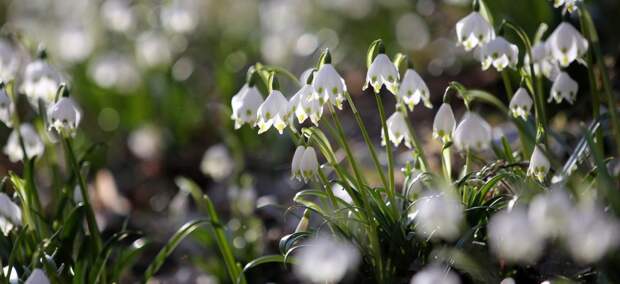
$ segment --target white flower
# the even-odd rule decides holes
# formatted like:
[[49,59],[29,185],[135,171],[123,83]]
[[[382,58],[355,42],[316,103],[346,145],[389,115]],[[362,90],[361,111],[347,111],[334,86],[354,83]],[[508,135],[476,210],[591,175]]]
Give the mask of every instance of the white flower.
[[351,205],[353,204],[353,200],[349,193],[338,183],[333,183],[331,187],[332,193],[333,191],[334,196],[340,199],[346,203]]
[[484,150],[489,147],[491,140],[491,126],[481,117],[477,113],[467,112],[455,131],[454,138],[456,146],[461,150]]
[[347,273],[351,272],[357,268],[360,258],[357,248],[347,242],[339,241],[327,236],[320,236],[317,238],[309,241],[299,249],[296,258],[297,261],[294,268],[295,273],[304,280],[313,283],[336,283],[343,279]]
[[509,277],[508,278],[504,278],[500,283],[501,284],[516,284],[515,280],[513,278]]
[[461,284],[459,277],[455,273],[450,270],[437,265],[429,265],[414,275],[409,284]]
[[287,119],[288,100],[284,96],[279,90],[273,90],[271,93],[260,106],[257,111],[257,116],[258,120],[257,124],[259,128],[258,132],[259,134],[263,133],[273,126],[281,134],[282,134],[287,125]]
[[[43,142],[31,124],[24,123],[20,126],[19,130],[23,139],[24,144],[26,152],[29,160],[36,156],[41,156],[44,151],[44,146]],[[14,129],[12,133],[9,136],[7,143],[4,148],[4,152],[9,158],[11,162],[15,162],[19,161],[23,159],[23,152],[20,144],[19,137],[17,131],[19,129]]]
[[416,232],[427,238],[441,239],[449,241],[453,241],[459,236],[461,224],[463,220],[463,207],[459,201],[450,196],[441,193],[433,192],[418,199],[413,211],[408,216],[415,221],[416,227]]
[[[411,149],[411,136],[404,116],[401,112],[397,111],[389,117],[386,122],[389,139],[394,145],[397,148],[403,140],[406,147]],[[385,145],[386,141],[385,136],[385,131],[382,131],[382,145]]]
[[568,11],[570,13],[572,13],[578,9],[577,4],[577,3],[583,1],[581,0],[552,0],[554,3],[554,7],[557,8],[558,8],[564,5],[563,11],[564,13]]
[[620,227],[617,221],[597,207],[591,205],[574,211],[569,218],[570,222],[569,229],[565,236],[567,245],[571,254],[575,260],[581,263],[593,263],[601,259],[606,254],[614,249],[618,246],[620,240],[618,236],[620,233]]
[[298,181],[302,181],[303,177],[302,173],[301,168],[300,169],[302,159],[305,152],[305,147],[300,145],[295,150],[291,164],[291,178],[294,178],[300,180]]
[[233,172],[234,168],[234,162],[227,148],[224,144],[218,144],[212,146],[205,152],[200,165],[201,171],[206,175],[212,177],[216,181],[221,181],[229,176]]
[[347,90],[347,88],[344,79],[342,78],[331,64],[323,64],[316,73],[312,84],[315,94],[322,104],[328,101],[339,109],[342,109],[342,103],[344,100],[344,94]]
[[21,226],[22,222],[22,213],[20,207],[16,204],[4,193],[0,193],[0,231],[6,236],[14,226]]
[[562,67],[566,67],[572,62],[586,53],[588,48],[588,42],[570,23],[564,22],[559,25],[549,37],[546,42],[547,48],[553,58],[559,62]]
[[459,43],[463,45],[466,51],[469,51],[478,46],[482,46],[495,37],[495,32],[489,23],[477,12],[472,12],[464,18],[459,21],[456,25],[457,39]]
[[411,69],[407,69],[404,76],[399,89],[397,96],[401,98],[408,107],[411,112],[416,104],[417,105],[421,100],[427,108],[432,108],[432,105],[430,101],[430,92],[425,82],[415,70]]
[[8,95],[6,91],[5,87],[0,87],[0,121],[1,121],[8,127],[12,127],[12,118],[13,114],[15,111],[15,106],[11,99]]
[[527,119],[533,105],[533,102],[529,94],[526,89],[521,87],[515,93],[509,104],[509,108],[511,113],[514,117],[520,117],[524,119]]
[[314,125],[318,126],[319,121],[322,116],[323,112],[323,106],[318,99],[313,96],[313,89],[311,85],[304,85],[294,96],[299,96],[299,100],[298,104],[295,109],[295,115],[300,123],[302,123],[309,117]]
[[433,135],[436,139],[440,139],[444,143],[452,140],[453,133],[456,125],[456,121],[451,107],[448,103],[443,103],[440,107],[438,111],[435,116],[433,124]]
[[506,261],[514,263],[531,263],[537,259],[543,251],[544,240],[534,229],[528,218],[527,212],[524,209],[516,208],[510,211],[502,211],[492,216],[487,228],[490,247],[498,257]]
[[12,284],[16,284],[19,283],[19,277],[15,268],[16,267],[11,267],[11,270],[9,274],[9,266],[5,266],[3,269],[4,276],[7,277],[8,277],[8,283]]
[[317,178],[319,166],[317,158],[316,153],[313,147],[307,147],[304,151],[302,158],[299,165],[299,171],[300,171],[304,181],[306,182],[310,180]]
[[388,90],[394,94],[397,94],[398,81],[400,77],[398,70],[394,64],[386,54],[380,53],[374,59],[368,70],[365,84],[363,87],[363,91],[370,85],[372,86],[375,93],[379,93],[382,86],[385,86]]
[[555,238],[560,236],[567,230],[570,215],[573,209],[573,207],[568,196],[564,190],[559,189],[555,189],[551,191],[543,194],[537,195],[530,204],[528,215],[531,223],[539,235],[546,237],[551,237]]
[[[532,47],[532,62],[534,66],[534,71],[535,75],[539,76],[543,75],[550,80],[554,80],[561,70],[559,65],[549,54],[546,42],[539,42]],[[530,61],[529,54],[526,54],[524,58],[525,69],[528,75],[531,71],[529,67]]]
[[579,87],[577,82],[572,79],[566,72],[560,72],[556,77],[552,85],[551,91],[551,95],[548,100],[550,103],[553,99],[556,103],[560,103],[563,99],[567,101],[571,104],[575,101],[578,91]]
[[58,90],[60,85],[63,81],[62,76],[55,68],[43,60],[39,59],[27,65],[24,72],[23,81],[20,87],[20,91],[26,95],[30,103],[35,110],[39,111],[39,101],[42,101],[46,107],[54,102]]
[[540,148],[536,146],[532,154],[527,172],[528,175],[535,177],[542,182],[545,178],[550,168],[550,162]]
[[50,281],[45,273],[42,269],[37,268],[32,271],[32,272],[25,282],[25,284],[50,284]]
[[519,51],[517,46],[509,42],[504,38],[499,36],[482,46],[480,53],[482,65],[482,69],[484,70],[488,69],[491,65],[501,72],[504,68],[508,67],[515,68],[518,63],[518,57]]
[[55,129],[59,133],[69,135],[73,135],[75,131],[79,125],[81,118],[81,111],[73,99],[66,97],[62,97],[53,105],[48,109],[48,118],[50,121],[49,129]]
[[0,80],[6,83],[14,79],[19,71],[22,63],[22,58],[18,49],[13,43],[6,39],[0,38]]
[[233,96],[231,104],[232,106],[232,113],[231,117],[235,122],[235,129],[240,128],[244,124],[249,124],[253,127],[256,123],[258,110],[264,101],[260,93],[255,86],[250,87],[246,83],[242,88],[237,94]]

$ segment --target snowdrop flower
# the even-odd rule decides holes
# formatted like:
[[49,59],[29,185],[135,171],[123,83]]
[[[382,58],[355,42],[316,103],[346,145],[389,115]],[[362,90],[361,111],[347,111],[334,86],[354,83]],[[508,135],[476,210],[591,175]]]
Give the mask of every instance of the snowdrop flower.
[[461,150],[476,150],[480,151],[488,148],[491,141],[491,127],[484,119],[477,114],[472,112],[467,112],[455,131],[454,138],[456,146]]
[[287,117],[288,102],[282,93],[278,90],[272,90],[271,94],[270,94],[260,106],[257,111],[257,116],[258,120],[257,124],[259,128],[258,133],[260,134],[265,132],[272,127],[276,128],[279,133],[282,134],[287,125],[286,117]]
[[[550,80],[554,80],[555,78],[561,71],[558,63],[550,56],[545,42],[540,42],[535,44],[532,48],[532,61],[535,75],[539,76],[543,75]],[[530,62],[529,54],[526,54],[524,58],[524,65],[529,66]],[[525,69],[528,74],[531,72],[529,67],[526,67]]]
[[374,59],[368,70],[365,84],[363,87],[363,91],[370,85],[371,85],[375,93],[379,93],[382,86],[385,86],[388,90],[394,94],[398,93],[397,92],[398,81],[400,77],[398,70],[394,64],[386,54],[380,53]]
[[437,265],[429,265],[414,275],[411,280],[410,284],[435,284],[439,283],[444,284],[461,284],[459,277],[455,273],[450,270]]
[[546,42],[547,48],[551,55],[562,67],[566,67],[572,62],[585,54],[588,48],[588,42],[570,23],[564,22],[559,25],[549,37]]
[[531,224],[538,234],[545,237],[553,237],[553,238],[561,236],[567,230],[570,215],[573,209],[572,205],[566,192],[560,189],[555,189],[551,191],[543,194],[537,195],[530,204],[528,214]]
[[527,119],[533,105],[533,101],[530,96],[526,89],[521,87],[515,93],[509,104],[509,108],[511,113],[514,117],[520,117],[524,119]]
[[340,199],[346,203],[351,205],[353,204],[353,200],[349,193],[341,185],[337,183],[333,183],[331,189],[335,197],[339,198]]
[[[319,121],[322,116],[323,112],[323,106],[318,99],[313,96],[313,89],[311,85],[307,84],[301,88],[294,96],[299,96],[299,102],[295,109],[295,115],[299,123],[303,123],[308,117],[316,127],[318,125]],[[290,101],[289,104],[289,111],[291,111],[290,106]]]
[[0,193],[0,229],[4,235],[7,235],[10,230],[15,226],[21,226],[22,222],[22,213],[20,207],[16,204],[4,193]]
[[234,169],[234,162],[226,146],[222,144],[218,144],[212,146],[205,152],[200,166],[202,173],[213,178],[216,181],[221,181],[228,177],[232,173]]
[[504,68],[508,67],[515,68],[518,63],[518,55],[519,51],[517,46],[508,42],[504,37],[499,36],[481,47],[480,56],[481,54],[482,69],[484,70],[488,69],[491,65],[495,67],[497,71],[501,72]]
[[32,271],[32,272],[25,282],[25,284],[50,284],[50,280],[48,278],[46,274],[42,269],[37,268]]
[[235,122],[235,129],[238,129],[246,123],[252,126],[256,125],[258,109],[264,101],[260,93],[255,86],[250,86],[246,84],[242,88],[237,94],[233,96],[231,104],[232,106],[232,113],[231,117]]
[[416,104],[417,105],[421,100],[427,108],[432,108],[432,105],[430,101],[430,92],[425,82],[415,70],[411,69],[407,69],[404,76],[400,86],[399,91],[397,95],[408,107],[411,112]]
[[435,116],[433,124],[433,135],[436,139],[440,139],[444,144],[452,140],[452,136],[456,125],[456,121],[451,107],[448,103],[443,103],[440,107],[438,111]]
[[318,174],[319,166],[317,158],[316,153],[313,147],[307,147],[304,151],[303,155],[299,163],[299,170],[304,181],[305,182],[316,178]]
[[411,212],[409,216],[415,221],[416,227],[416,232],[427,238],[441,239],[449,241],[452,241],[459,237],[460,230],[460,226],[463,220],[463,207],[459,201],[450,196],[440,193],[435,192],[426,195],[418,200],[414,208],[415,211]]
[[[29,160],[36,156],[41,156],[44,151],[44,146],[43,142],[31,124],[24,123],[20,126],[19,130],[23,139],[24,144],[26,153]],[[11,162],[15,162],[23,160],[23,152],[19,140],[18,132],[17,134],[18,129],[14,129],[12,133],[9,136],[7,143],[4,148],[4,152],[9,158]]]
[[459,44],[463,45],[466,51],[470,51],[476,47],[481,46],[487,43],[495,37],[495,32],[489,23],[477,12],[473,12],[468,15],[459,21],[456,25],[457,39]]
[[60,85],[63,81],[62,76],[57,70],[45,61],[41,59],[39,59],[27,65],[24,72],[23,81],[19,90],[27,96],[30,103],[35,110],[39,110],[39,101],[42,101],[46,107],[54,102],[58,90]]
[[540,255],[544,244],[544,240],[534,229],[528,218],[527,212],[523,209],[519,208],[512,209],[514,210],[499,212],[492,216],[487,228],[490,247],[498,257],[509,262],[524,263],[531,263],[537,259]]
[[552,85],[551,91],[551,95],[548,100],[550,103],[553,99],[556,103],[560,103],[563,99],[567,101],[571,104],[575,101],[578,91],[579,86],[577,82],[572,79],[566,72],[560,72],[556,77]]
[[303,246],[299,250],[296,257],[297,261],[294,268],[295,273],[304,280],[313,283],[336,283],[343,279],[347,273],[351,272],[357,268],[360,260],[358,249],[348,242],[339,241],[327,236],[320,236],[317,238],[309,241]]
[[347,90],[347,88],[344,79],[342,78],[331,64],[323,64],[316,73],[312,84],[316,97],[323,103],[328,101],[339,109],[342,109],[342,103],[344,100],[344,94]]
[[8,40],[0,38],[0,80],[4,82],[8,82],[14,79],[19,70],[21,66],[21,57],[18,50],[16,46]]
[[570,217],[569,229],[566,235],[567,245],[571,254],[575,260],[581,263],[592,263],[596,262],[618,246],[620,239],[617,237],[620,232],[620,227],[617,221],[603,212],[602,210],[594,206],[590,206],[576,211]]
[[285,120],[289,122],[288,123],[292,125],[294,121],[294,117],[296,116],[297,108],[300,107],[302,96],[299,91],[293,95],[288,101],[287,108],[286,116]]
[[291,165],[291,178],[294,178],[299,180],[300,182],[303,178],[301,167],[300,169],[302,159],[305,152],[306,147],[299,145],[296,149],[294,153]]
[[550,162],[540,148],[536,146],[532,154],[527,172],[528,175],[535,177],[542,182],[545,178],[550,168]]
[[0,121],[1,121],[8,127],[12,127],[12,116],[15,111],[15,106],[11,99],[8,95],[4,86],[0,86]]
[[73,99],[66,97],[62,97],[53,105],[48,109],[48,118],[50,121],[49,130],[53,129],[60,133],[64,135],[74,135],[76,130],[79,125],[81,118],[81,111]]
[[579,2],[582,0],[553,0],[555,9],[556,8],[558,8],[564,5],[563,11],[564,13],[568,11],[569,13],[573,13],[574,11],[578,9],[577,4],[577,2]]
[[[397,111],[389,117],[386,122],[388,137],[389,135],[389,140],[393,143],[395,147],[398,147],[403,140],[406,147],[411,149],[411,136],[404,116],[401,112]],[[382,131],[382,145],[385,145],[386,141],[385,135],[385,131]]]

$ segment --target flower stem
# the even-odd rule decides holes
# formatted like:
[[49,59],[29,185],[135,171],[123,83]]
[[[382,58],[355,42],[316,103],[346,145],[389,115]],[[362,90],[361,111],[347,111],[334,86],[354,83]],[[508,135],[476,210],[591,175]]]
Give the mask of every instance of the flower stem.
[[[403,104],[399,104],[399,105],[401,109],[401,113],[403,113],[408,130],[410,138],[413,142],[417,152],[417,155],[422,164],[422,170],[425,171],[429,171],[430,169],[423,147],[422,143],[419,140],[413,127],[410,122],[408,118],[408,114]],[[387,145],[387,140],[386,143]]]
[[385,133],[386,139],[386,148],[388,164],[388,188],[385,188],[389,199],[392,204],[392,206],[396,206],[395,198],[394,177],[394,165],[393,158],[392,147],[388,140],[388,130],[387,126],[385,113],[383,105],[381,98],[380,93],[375,93],[375,98],[380,117],[382,128],[383,133]]
[[505,70],[501,72],[501,74],[503,81],[508,101],[512,100],[513,94],[513,90],[509,75],[507,70]]
[[344,149],[346,153],[347,158],[353,170],[359,186],[360,191],[364,183],[366,184],[362,174],[350,148],[350,147],[346,141],[346,136],[344,130],[340,121],[332,105],[328,103],[328,107],[333,121],[336,126],[337,134],[339,136],[339,140],[341,145]]

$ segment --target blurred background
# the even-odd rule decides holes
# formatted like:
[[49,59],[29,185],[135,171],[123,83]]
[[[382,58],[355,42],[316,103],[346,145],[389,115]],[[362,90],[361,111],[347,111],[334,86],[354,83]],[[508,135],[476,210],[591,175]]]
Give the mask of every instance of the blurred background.
[[[82,152],[96,144],[89,153],[92,162],[90,179],[101,226],[109,233],[124,224],[153,240],[143,261],[126,276],[127,282],[136,281],[160,246],[185,222],[200,216],[186,194],[175,185],[175,177],[183,175],[196,180],[213,199],[227,223],[238,258],[245,262],[267,253],[277,253],[278,238],[293,231],[300,212],[291,207],[291,198],[303,185],[289,179],[290,160],[294,149],[290,138],[271,131],[260,136],[246,126],[235,132],[230,119],[230,99],[243,85],[247,68],[257,62],[282,66],[298,75],[315,64],[321,49],[330,48],[335,66],[343,76],[378,146],[379,122],[373,98],[362,94],[361,87],[365,78],[365,56],[369,44],[379,37],[385,41],[389,56],[401,51],[409,56],[431,90],[431,98],[436,110],[448,82],[456,80],[472,88],[485,89],[506,101],[499,75],[494,71],[481,71],[479,62],[456,45],[454,24],[471,10],[471,0],[102,0],[1,0],[0,17],[3,38],[12,38],[23,45],[25,57],[32,59],[42,46],[48,51],[49,60],[69,78],[73,95],[85,111],[79,139]],[[213,241],[206,230],[178,248],[154,281],[164,283],[226,283],[226,274]],[[542,21],[553,28],[564,18],[577,25],[578,21],[553,9],[549,0],[531,0],[495,0],[488,3],[498,24],[503,17],[521,25],[532,37]],[[616,0],[585,1],[599,29],[603,50],[614,84],[618,85],[616,64],[620,51],[616,27],[620,26],[620,2]],[[550,107],[553,129],[570,134],[580,130],[574,122],[590,114],[590,98],[580,95],[576,104],[585,104],[580,108],[569,108],[567,104]],[[436,156],[441,147],[430,138],[434,110],[418,107],[414,110],[412,121],[429,154]],[[276,265],[257,269],[248,277],[258,283],[268,281],[295,282],[294,275]],[[352,116],[345,108],[342,118],[354,149],[359,149],[360,158],[370,161]],[[504,116],[489,109],[487,118],[500,133],[513,134],[510,126],[503,123]],[[587,90],[588,79],[584,66],[572,66],[570,72],[580,82],[580,90]],[[20,170],[21,165],[11,163],[5,155],[0,155],[0,174]],[[40,172],[38,178],[43,190],[54,182],[51,173]],[[285,95],[290,96],[297,90],[291,82],[281,77]],[[10,130],[3,125],[0,129],[0,140],[5,142]],[[395,99],[385,95],[389,115]],[[403,151],[401,167],[410,155]],[[456,107],[456,115],[459,119],[463,110]],[[45,155],[54,155],[53,147]],[[518,42],[511,34],[507,39]]]

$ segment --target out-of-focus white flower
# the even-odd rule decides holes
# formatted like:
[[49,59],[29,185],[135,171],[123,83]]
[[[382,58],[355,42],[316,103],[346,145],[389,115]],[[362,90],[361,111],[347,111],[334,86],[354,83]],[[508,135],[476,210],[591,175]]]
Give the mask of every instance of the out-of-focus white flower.
[[62,97],[54,104],[48,109],[48,118],[50,121],[49,130],[53,129],[62,134],[67,136],[75,134],[75,131],[79,125],[81,118],[81,111],[73,99],[66,97]]
[[[550,80],[554,80],[555,78],[561,71],[558,63],[550,56],[545,42],[539,42],[532,47],[532,62],[534,66],[534,71],[535,75],[539,76],[543,75]],[[529,54],[526,54],[524,58],[524,65],[529,66],[530,62]],[[529,67],[524,68],[528,74],[531,72]]]
[[501,284],[516,284],[515,280],[513,278],[509,277],[508,278],[504,278],[500,283]]
[[450,105],[443,102],[435,116],[433,124],[433,135],[436,139],[440,139],[444,144],[452,140],[453,133],[455,129],[456,125],[456,121],[452,109]]
[[89,75],[100,87],[107,88],[115,88],[122,92],[131,91],[138,87],[141,80],[139,72],[132,59],[122,54],[111,53],[95,58],[89,66],[88,71]]
[[576,99],[579,87],[577,82],[570,77],[567,72],[560,72],[556,77],[552,85],[551,91],[551,95],[548,100],[549,103],[553,100],[557,103],[559,103],[563,100],[567,100],[571,105]]
[[477,114],[472,112],[467,112],[464,117],[455,130],[454,139],[456,146],[461,150],[476,150],[480,151],[488,148],[491,141],[491,127],[484,119]]
[[331,188],[334,195],[336,197],[348,204],[353,204],[353,202],[352,198],[348,192],[339,184],[338,183],[334,183]]
[[550,168],[550,163],[548,159],[540,148],[536,146],[532,154],[527,172],[528,175],[535,177],[542,182],[545,178]]
[[[23,139],[24,144],[26,153],[29,160],[36,156],[41,156],[43,153],[45,148],[43,142],[31,124],[25,123],[21,123],[19,130]],[[4,148],[4,152],[9,158],[11,162],[15,162],[23,160],[23,151],[20,144],[18,133],[17,134],[18,129],[14,129],[9,136],[7,143]]]
[[15,111],[15,106],[11,99],[8,95],[4,86],[0,87],[0,121],[1,121],[8,127],[12,127],[12,116]]
[[471,13],[459,21],[456,25],[457,39],[459,44],[463,45],[466,51],[470,51],[476,47],[481,46],[487,43],[495,37],[495,32],[489,23],[477,12],[471,12]]
[[509,104],[509,108],[511,113],[514,117],[520,117],[524,119],[527,119],[533,105],[533,101],[530,96],[526,89],[521,87],[515,93]]
[[565,237],[568,248],[571,254],[575,260],[581,263],[594,263],[618,246],[620,239],[618,238],[620,231],[620,227],[617,221],[597,207],[593,206],[589,206],[577,210],[573,210],[573,214],[569,218],[570,222],[569,229]]
[[306,147],[299,165],[299,170],[305,182],[315,179],[318,175],[319,166],[317,158],[316,153],[313,147]]
[[461,284],[459,277],[455,273],[450,270],[437,265],[429,265],[414,275],[409,284],[439,284],[437,283],[446,284]]
[[524,263],[531,263],[539,257],[542,251],[544,243],[544,238],[538,234],[530,222],[526,211],[521,208],[515,208],[510,211],[504,211],[497,213],[492,217],[487,228],[490,247],[498,257],[509,262]]
[[443,239],[449,241],[455,240],[459,236],[461,224],[463,220],[463,207],[459,201],[448,195],[436,192],[432,192],[418,199],[413,210],[409,215],[415,222],[416,226],[416,232],[427,238]]
[[398,81],[400,77],[398,70],[394,64],[386,54],[380,53],[374,59],[368,70],[365,84],[363,87],[363,91],[370,85],[373,89],[375,93],[379,93],[382,86],[385,86],[387,90],[393,93],[393,94],[397,94],[398,85]]
[[16,204],[4,193],[0,193],[0,231],[6,236],[14,226],[21,226],[22,222],[22,213],[20,207]]
[[161,33],[154,31],[147,31],[139,35],[136,41],[135,51],[136,53],[137,62],[143,66],[150,68],[165,66],[171,63],[172,59],[172,49],[170,45],[170,41]]
[[331,64],[323,64],[316,73],[312,85],[318,99],[323,103],[328,101],[339,109],[342,109],[342,103],[344,100],[344,94],[347,90],[347,88],[344,79],[342,78]]
[[258,120],[257,125],[259,128],[258,133],[260,134],[265,132],[273,126],[280,134],[282,134],[287,125],[287,119],[288,101],[279,90],[273,90],[271,93],[260,106],[257,111],[257,118]]
[[232,113],[231,117],[235,122],[235,129],[239,128],[244,124],[248,124],[252,126],[256,125],[257,119],[257,115],[259,107],[263,104],[264,101],[259,91],[255,86],[251,86],[251,87],[246,84],[242,88],[237,94],[233,96],[231,104],[232,106]]
[[336,240],[327,236],[319,236],[318,238],[308,241],[304,246],[299,249],[296,258],[297,261],[294,268],[295,273],[304,280],[313,283],[336,283],[344,278],[346,274],[356,269],[359,263],[360,259],[359,253],[356,247],[347,242]]
[[220,181],[226,178],[233,172],[234,166],[234,162],[226,146],[222,144],[218,144],[210,147],[204,154],[200,167],[202,172],[206,175],[212,177],[216,181]]
[[300,180],[298,181],[302,181],[303,177],[303,175],[300,167],[306,147],[299,145],[296,149],[294,153],[291,165],[291,178],[294,178]]
[[100,10],[102,18],[102,22],[105,26],[114,31],[119,32],[126,32],[133,28],[135,21],[134,9],[130,5],[130,0],[106,0],[102,5]]
[[162,135],[161,131],[156,126],[149,125],[140,127],[136,130],[132,131],[128,138],[128,146],[131,152],[136,156],[141,159],[145,160],[149,160],[158,158],[161,152],[163,146]]
[[16,267],[11,267],[11,270],[9,274],[9,268],[10,267],[6,266],[4,267],[3,268],[3,274],[6,278],[8,275],[8,280],[10,284],[15,284],[19,283],[19,277],[15,268]]
[[57,70],[44,60],[38,59],[28,64],[25,69],[22,83],[19,90],[26,95],[30,103],[35,110],[39,110],[39,102],[41,99],[46,107],[54,102],[58,90],[60,85],[63,81],[62,76]]
[[50,280],[48,278],[46,274],[42,269],[37,268],[32,271],[32,272],[28,278],[26,279],[25,284],[50,284]]
[[561,66],[564,67],[568,66],[570,63],[584,55],[588,49],[588,42],[570,23],[564,22],[559,25],[549,37],[546,42],[547,48],[553,58],[558,61]]
[[92,52],[95,46],[95,41],[92,34],[82,27],[69,26],[62,29],[58,34],[58,38],[55,42],[55,52],[64,60],[73,63],[85,60]]
[[6,83],[15,78],[20,68],[22,63],[22,59],[16,46],[8,40],[0,38],[0,80]]
[[198,23],[198,16],[197,3],[193,0],[173,0],[161,7],[161,20],[164,27],[168,30],[177,33],[188,33],[194,31]]
[[415,105],[422,101],[427,108],[433,108],[430,99],[430,92],[425,82],[415,70],[411,69],[407,69],[400,85],[399,90],[397,96],[401,98],[410,111],[412,111]]
[[[397,111],[389,117],[386,122],[389,139],[394,145],[397,148],[403,140],[406,147],[411,149],[411,136],[404,116],[401,112]],[[386,142],[385,131],[382,131],[382,145],[385,145]]]
[[577,3],[583,1],[581,0],[551,0],[554,2],[554,6],[555,8],[559,8],[563,6],[564,5],[563,11],[564,13],[567,12],[572,13],[578,9],[577,5],[579,4]]
[[551,191],[543,194],[537,195],[530,204],[528,215],[533,228],[542,236],[555,238],[561,236],[568,228],[570,215],[573,209],[573,207],[566,192],[560,189],[555,189]]
[[501,71],[507,67],[515,68],[518,63],[518,55],[519,51],[517,46],[508,42],[505,38],[498,36],[481,47],[480,56],[481,54],[482,69],[484,70],[488,69],[491,65],[495,67],[497,71],[501,72]]

